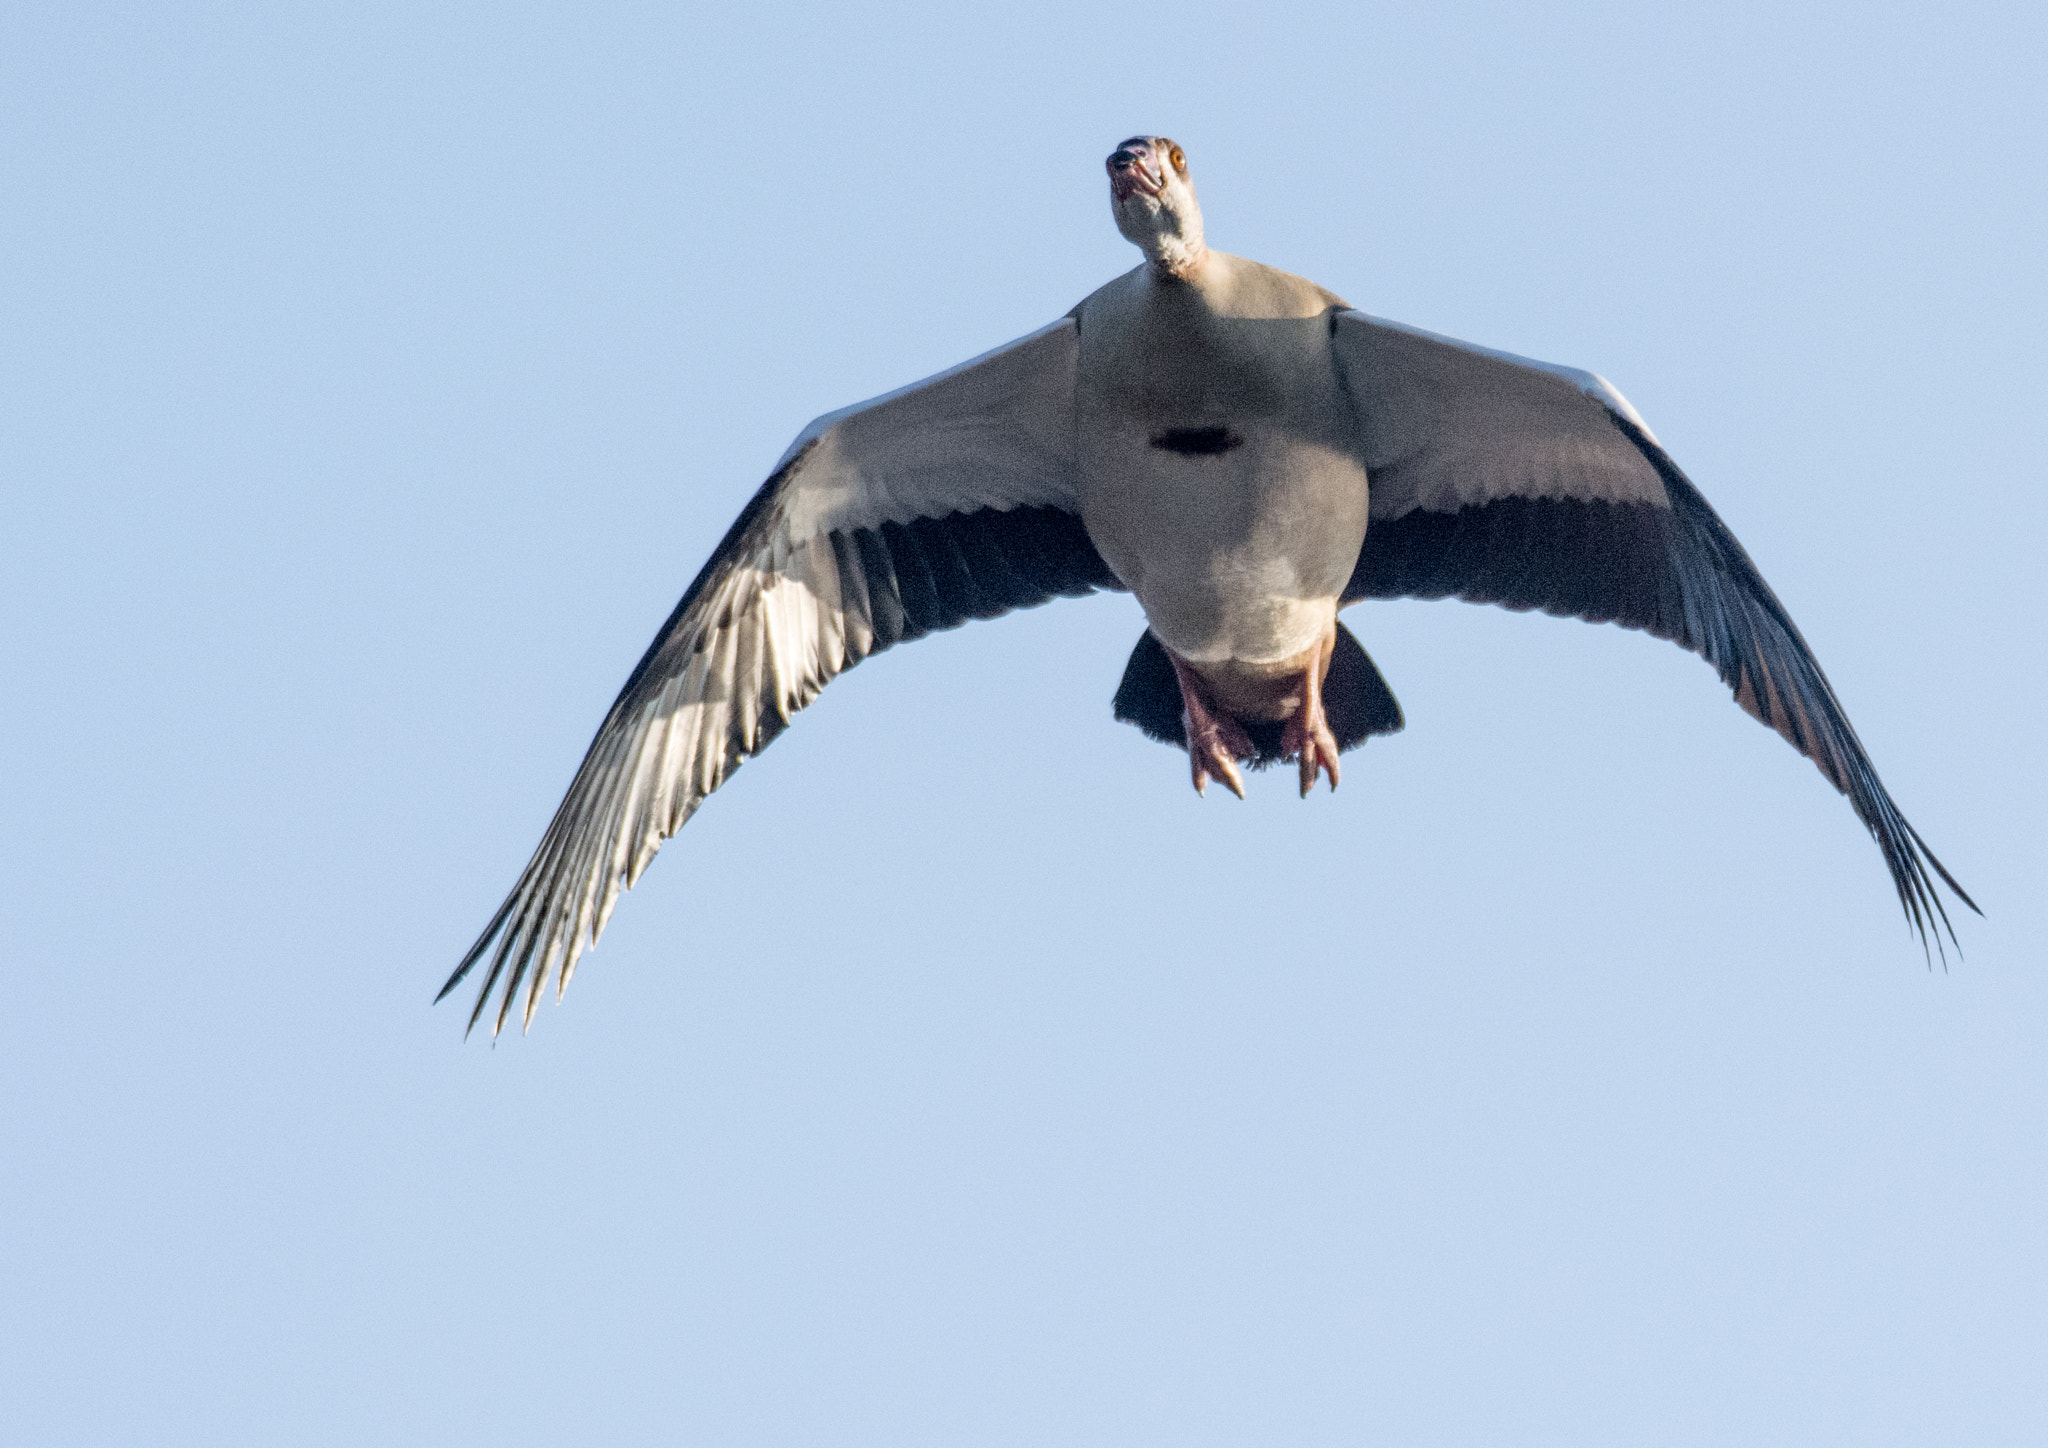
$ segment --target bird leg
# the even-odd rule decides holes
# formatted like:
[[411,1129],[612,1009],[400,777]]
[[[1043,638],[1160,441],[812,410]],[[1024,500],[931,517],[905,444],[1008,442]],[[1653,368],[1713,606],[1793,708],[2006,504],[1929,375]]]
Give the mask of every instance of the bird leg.
[[1205,683],[1195,671],[1171,651],[1167,650],[1179,683],[1183,705],[1183,724],[1194,789],[1201,796],[1213,774],[1242,800],[1246,795],[1243,781],[1235,760],[1252,758],[1256,752],[1246,731],[1235,719],[1212,706]]
[[1340,779],[1339,752],[1324,709],[1322,688],[1334,650],[1336,636],[1334,628],[1319,646],[1308,654],[1301,680],[1301,702],[1285,720],[1282,733],[1282,754],[1298,759],[1301,796],[1308,797],[1320,772],[1327,772],[1331,789],[1336,790]]

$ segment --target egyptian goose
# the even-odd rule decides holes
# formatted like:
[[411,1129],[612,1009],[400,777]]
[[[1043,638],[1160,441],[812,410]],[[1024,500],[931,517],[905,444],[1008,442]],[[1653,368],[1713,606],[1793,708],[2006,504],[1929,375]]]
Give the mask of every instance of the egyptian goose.
[[1304,796],[1321,775],[1337,786],[1340,753],[1403,724],[1396,699],[1337,611],[1361,599],[1450,596],[1643,629],[1703,655],[1747,709],[1813,761],[1874,834],[1909,920],[1925,939],[1949,925],[1933,877],[1976,908],[1892,803],[1800,632],[1735,539],[1618,391],[1595,375],[1485,349],[1366,315],[1308,280],[1208,248],[1184,150],[1165,137],[1124,140],[1106,160],[1115,224],[1146,258],[1047,327],[926,380],[815,420],[799,434],[692,583],[613,703],[533,858],[440,994],[489,959],[470,1025],[497,989],[496,1032],[519,1002],[527,1024],[549,979],[560,989],[658,849],[743,760],[761,752],[837,673],[899,642],[1060,597],[1118,588],[1134,592],[1148,620],[1114,698],[1115,716],[1187,751],[1194,788],[1216,779],[1242,796],[1242,766],[1294,760]]

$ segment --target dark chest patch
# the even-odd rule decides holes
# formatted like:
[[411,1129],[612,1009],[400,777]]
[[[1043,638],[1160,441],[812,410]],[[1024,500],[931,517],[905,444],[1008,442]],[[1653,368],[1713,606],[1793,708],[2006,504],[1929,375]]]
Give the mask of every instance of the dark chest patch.
[[1243,438],[1224,427],[1170,429],[1153,435],[1150,439],[1150,446],[1186,456],[1211,456],[1221,454],[1244,444]]

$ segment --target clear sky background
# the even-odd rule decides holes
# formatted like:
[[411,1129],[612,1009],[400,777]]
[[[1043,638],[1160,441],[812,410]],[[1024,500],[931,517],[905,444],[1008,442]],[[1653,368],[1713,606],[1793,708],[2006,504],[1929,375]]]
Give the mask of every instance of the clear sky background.
[[[0,1439],[42,1444],[2031,1444],[2048,1441],[2048,930],[2043,641],[2048,24],[2024,5],[856,7],[22,4],[0,19],[1,838],[12,985],[0,1029]],[[616,688],[731,518],[804,422],[1041,326],[1137,258],[1112,229],[1101,160],[1118,138],[1157,129],[1187,146],[1216,246],[1309,275],[1373,313],[1607,375],[1634,401],[1755,557],[1811,641],[1902,808],[1985,907],[1945,972],[1906,932],[1875,848],[1842,800],[1687,653],[1626,631],[1448,603],[1367,605],[1347,615],[1406,707],[1408,730],[1347,757],[1343,790],[1300,803],[1282,773],[1198,802],[1181,757],[1112,722],[1108,702],[1141,620],[1128,596],[1065,603],[906,646],[847,675],[672,842],[530,1036],[462,1041],[466,1002],[427,1003],[524,862]]]

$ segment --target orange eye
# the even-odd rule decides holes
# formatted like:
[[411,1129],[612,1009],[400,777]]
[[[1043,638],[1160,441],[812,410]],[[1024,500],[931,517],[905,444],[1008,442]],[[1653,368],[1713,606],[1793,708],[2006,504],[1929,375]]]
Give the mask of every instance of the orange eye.
[[1185,172],[1186,168],[1185,156],[1181,149],[1176,146],[1170,153],[1170,159],[1176,170]]

